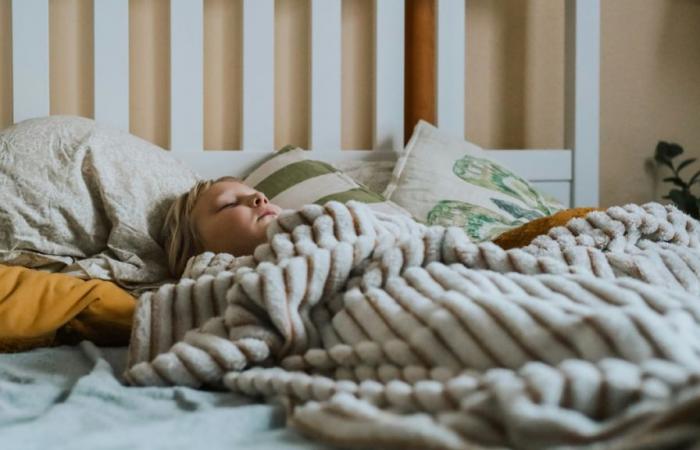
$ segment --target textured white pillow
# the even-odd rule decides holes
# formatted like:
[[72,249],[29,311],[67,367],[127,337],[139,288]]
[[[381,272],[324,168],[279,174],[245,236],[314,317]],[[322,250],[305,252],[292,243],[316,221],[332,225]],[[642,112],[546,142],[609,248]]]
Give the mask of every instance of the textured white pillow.
[[546,216],[562,209],[561,205],[544,196],[528,182],[508,169],[488,159],[486,152],[470,142],[450,136],[424,121],[420,121],[416,126],[411,138],[396,164],[391,180],[384,193],[385,197],[406,209],[416,218],[430,224],[463,226],[472,239],[479,241],[490,239],[503,232],[536,218]]
[[334,166],[357,182],[365,186],[369,189],[374,192],[380,193],[384,192],[390,181],[396,160],[378,161],[367,161],[347,160],[334,163]]
[[168,276],[165,254],[161,246],[161,231],[167,209],[174,198],[190,188],[196,181],[195,175],[163,149],[125,132],[103,126],[89,119],[64,116],[52,116],[47,118],[27,120],[0,132],[0,262],[67,272],[83,277],[110,279],[130,288],[160,282]]

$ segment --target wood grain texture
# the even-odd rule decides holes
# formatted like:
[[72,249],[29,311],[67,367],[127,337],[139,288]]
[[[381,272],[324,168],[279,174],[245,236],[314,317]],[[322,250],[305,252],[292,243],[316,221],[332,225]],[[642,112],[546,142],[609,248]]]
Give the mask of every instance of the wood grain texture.
[[418,120],[422,119],[434,124],[436,119],[436,94],[435,90],[436,74],[436,59],[435,46],[436,42],[435,17],[435,0],[407,0],[405,14],[405,56],[406,60],[405,83],[404,140],[408,141]]
[[11,6],[11,0],[0,0],[0,129],[4,128],[12,124],[12,114],[13,110],[12,95],[12,45]]
[[50,88],[50,115],[75,115],[94,118],[94,58],[93,21],[94,12],[92,0],[52,0],[49,4],[49,33],[50,44],[49,48]]
[[170,5],[168,0],[129,0],[130,55],[130,129],[131,133],[165,148],[169,147],[170,125],[169,121],[170,107],[170,54],[169,50],[170,40]]
[[237,149],[241,148],[242,108],[240,102],[242,95],[242,0],[204,0],[204,148],[209,149]]

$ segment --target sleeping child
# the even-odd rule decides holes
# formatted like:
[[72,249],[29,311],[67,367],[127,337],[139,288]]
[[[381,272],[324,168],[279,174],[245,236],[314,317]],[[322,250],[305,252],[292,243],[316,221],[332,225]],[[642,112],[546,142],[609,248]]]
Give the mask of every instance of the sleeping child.
[[170,272],[177,277],[181,276],[190,257],[208,251],[216,253],[228,253],[236,256],[251,255],[256,246],[266,241],[266,227],[281,213],[281,208],[271,203],[264,194],[246,185],[240,180],[234,177],[224,177],[214,180],[200,181],[186,193],[177,198],[168,212],[165,223],[165,244]]
[[[591,443],[620,431],[635,439],[660,418],[673,417],[678,426],[689,426],[698,416],[677,413],[690,402],[700,404],[697,380],[700,376],[700,310],[697,305],[700,288],[700,222],[670,206],[652,203],[599,210],[542,234],[526,247],[505,250],[491,242],[473,243],[462,227],[425,226],[405,216],[380,213],[359,202],[312,204],[282,212],[262,195],[232,177],[201,183],[175,202],[167,220],[169,263],[181,280],[140,296],[135,314],[125,378],[131,385],[209,387],[257,397],[282,399],[290,409],[290,421],[305,432],[366,447],[368,435],[399,448],[467,448],[472,437],[506,446],[510,435],[541,438],[542,448],[569,444],[563,439]],[[482,429],[481,412],[486,411],[497,433],[471,434]],[[586,389],[578,396],[564,395],[582,386]]]

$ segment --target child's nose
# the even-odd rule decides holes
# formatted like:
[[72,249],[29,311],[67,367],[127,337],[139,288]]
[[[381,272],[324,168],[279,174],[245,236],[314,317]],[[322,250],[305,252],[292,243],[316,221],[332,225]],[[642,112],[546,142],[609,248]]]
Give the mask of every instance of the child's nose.
[[265,195],[261,193],[256,193],[253,200],[253,205],[257,207],[258,206],[264,205],[268,203],[269,202]]

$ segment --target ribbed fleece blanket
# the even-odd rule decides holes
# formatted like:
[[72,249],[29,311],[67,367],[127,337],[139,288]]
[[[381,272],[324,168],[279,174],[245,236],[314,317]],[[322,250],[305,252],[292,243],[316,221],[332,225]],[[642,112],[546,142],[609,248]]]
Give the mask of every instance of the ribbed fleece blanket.
[[135,385],[177,385],[217,387],[282,401],[289,406],[290,424],[310,435],[336,445],[426,449],[506,448],[668,448],[695,442],[700,436],[700,223],[672,207],[653,203],[592,212],[535,239],[528,247],[506,251],[491,243],[473,244],[460,228],[427,227],[404,217],[376,214],[359,203],[312,205],[282,215],[268,228],[268,240],[249,257],[204,254],[192,259],[182,280],[141,297],[135,317],[126,378]]

